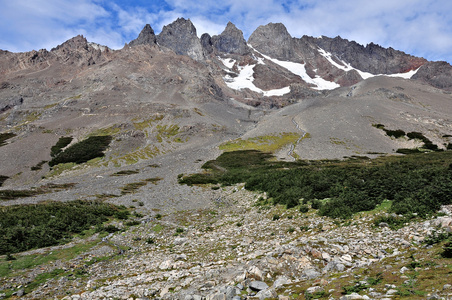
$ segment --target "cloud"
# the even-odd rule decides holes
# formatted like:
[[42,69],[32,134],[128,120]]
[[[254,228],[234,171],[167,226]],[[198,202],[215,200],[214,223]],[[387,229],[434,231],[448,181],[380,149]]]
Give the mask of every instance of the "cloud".
[[203,1],[183,0],[149,1],[143,0],[80,0],[75,2],[67,0],[17,0],[5,1],[0,12],[0,48],[15,51],[27,51],[33,49],[53,47],[78,34],[83,34],[91,41],[118,48],[136,37],[146,23],[150,23],[157,34],[163,27],[180,17],[190,18],[196,27],[199,36],[205,32],[214,35],[222,32],[228,21],[232,21],[237,27],[243,31],[246,39],[260,25],[264,25],[270,22],[280,22],[284,24],[293,37],[300,37],[304,35],[317,36],[323,35],[333,37],[338,35],[365,45],[372,42],[433,60],[446,60],[452,63],[452,15],[452,0],[387,0],[373,1],[351,0],[290,0],[286,1],[274,0],[225,0],[221,1],[207,0]]

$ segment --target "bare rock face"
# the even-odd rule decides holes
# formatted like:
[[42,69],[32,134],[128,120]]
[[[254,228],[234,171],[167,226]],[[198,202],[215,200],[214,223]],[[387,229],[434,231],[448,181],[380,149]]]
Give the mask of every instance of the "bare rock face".
[[156,44],[156,37],[154,33],[154,31],[151,27],[150,24],[146,24],[145,26],[136,39],[131,41],[128,46],[145,45],[152,45]]
[[243,36],[243,32],[236,27],[233,23],[229,22],[228,23],[225,29],[220,35],[212,37],[212,44],[215,49],[219,52],[231,54],[235,54],[244,55],[250,52],[250,51]]
[[197,35],[196,29],[190,20],[187,20],[183,18],[178,18],[177,20],[170,24],[163,27],[162,31],[157,37],[157,42],[161,45],[171,49],[177,54],[182,55],[187,55],[193,59],[199,61],[204,59],[203,51],[201,43]]
[[204,33],[201,37],[201,44],[204,51],[207,55],[213,52],[213,47],[211,37],[208,33]]
[[281,23],[270,23],[264,26],[259,26],[251,35],[248,40],[248,42],[252,47],[261,52],[275,58],[282,60],[289,60],[294,58],[294,43],[293,39],[288,32],[285,26]]
[[412,78],[426,82],[437,88],[448,90],[452,90],[452,67],[449,63],[442,61],[436,62],[429,62],[422,66],[418,71]]
[[425,59],[409,55],[401,51],[394,50],[393,48],[384,48],[372,42],[365,47],[353,41],[349,41],[338,36],[334,38],[330,38],[322,36],[321,38],[316,38],[304,36],[302,39],[308,40],[322,49],[331,53],[352,66],[357,69],[375,74],[389,74],[402,73],[417,69],[419,67],[427,62]]

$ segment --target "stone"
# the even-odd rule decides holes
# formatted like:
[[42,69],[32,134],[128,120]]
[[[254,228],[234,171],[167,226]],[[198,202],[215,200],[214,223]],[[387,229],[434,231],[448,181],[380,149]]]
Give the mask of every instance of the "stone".
[[146,24],[144,28],[142,30],[137,38],[129,43],[129,46],[146,45],[155,45],[156,43],[156,37],[153,30],[150,25],[151,24]]
[[259,291],[264,290],[268,288],[268,286],[265,282],[261,281],[252,281],[249,286],[250,289],[255,291]]
[[224,31],[220,35],[211,37],[211,42],[214,48],[219,52],[223,53],[244,55],[250,52],[250,50],[247,45],[246,41],[243,36],[243,32],[236,27],[233,23],[230,22],[229,21]]
[[307,277],[309,279],[314,279],[320,276],[321,274],[317,271],[314,269],[307,269],[303,271],[303,275]]
[[276,289],[286,284],[290,284],[291,282],[291,280],[285,276],[278,276],[276,280],[274,281],[273,286]]
[[185,244],[188,240],[187,238],[182,237],[178,237],[174,239],[174,245],[181,245]]
[[195,60],[199,61],[204,59],[203,49],[200,40],[197,36],[196,29],[192,23],[189,19],[187,20],[183,18],[179,18],[172,23],[168,25],[164,26],[161,32],[156,38],[159,45],[166,47],[172,50],[179,55],[186,55],[190,57]]
[[254,279],[260,281],[264,280],[263,279],[263,274],[261,270],[257,267],[256,266],[252,266],[247,272],[246,274],[246,278],[249,278]]
[[365,299],[370,299],[368,298],[369,297],[365,298],[362,296],[356,293],[351,293],[353,294],[345,295],[339,298],[341,300],[348,300]]
[[443,286],[443,290],[448,290],[452,288],[452,285],[450,284],[446,284]]
[[164,270],[168,269],[172,267],[172,263],[171,260],[166,260],[164,261],[159,265],[159,269]]
[[222,293],[214,293],[216,294],[211,294],[206,297],[206,300],[226,300],[226,295]]
[[261,291],[256,294],[256,298],[257,297],[261,300],[271,298],[276,298],[278,296],[275,290],[276,289],[271,288],[267,288],[269,289],[263,290]]

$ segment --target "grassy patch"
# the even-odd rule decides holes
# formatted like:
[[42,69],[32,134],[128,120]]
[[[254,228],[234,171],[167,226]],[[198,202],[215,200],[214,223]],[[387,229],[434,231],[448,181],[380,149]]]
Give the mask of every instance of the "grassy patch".
[[300,138],[300,134],[296,133],[282,133],[278,135],[272,135],[262,136],[246,139],[248,140],[237,139],[223,144],[219,146],[220,150],[228,151],[249,150],[256,150],[268,152],[274,152],[280,149],[289,144],[293,144]]
[[61,260],[66,261],[74,258],[78,255],[88,250],[97,244],[100,241],[94,241],[92,242],[79,244],[73,247],[68,248],[59,250],[54,250],[49,253],[43,254],[37,254],[20,256],[20,255],[15,256],[16,259],[12,261],[0,261],[0,277],[9,277],[24,270],[49,263],[57,260]]
[[71,183],[63,184],[55,184],[49,183],[51,184],[44,185],[37,188],[26,190],[0,190],[0,200],[12,200],[20,198],[36,196],[37,195],[49,193],[55,191],[59,191],[72,188],[75,184]]
[[124,171],[119,171],[111,175],[112,176],[123,176],[135,174],[137,174],[140,172],[137,170],[122,170]]
[[161,178],[154,178],[149,178],[139,182],[135,182],[126,184],[121,190],[121,194],[125,195],[126,194],[134,193],[135,192],[141,187],[146,185],[150,182],[155,184],[157,184],[155,183],[162,179]]
[[179,133],[179,126],[177,125],[169,125],[171,126],[163,125],[157,125],[157,135],[156,137],[158,142],[162,143],[164,139],[168,139],[172,137],[173,137]]

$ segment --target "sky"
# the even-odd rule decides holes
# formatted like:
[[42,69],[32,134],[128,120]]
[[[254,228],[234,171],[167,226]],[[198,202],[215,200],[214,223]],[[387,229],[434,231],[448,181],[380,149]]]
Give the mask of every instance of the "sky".
[[270,23],[283,23],[291,35],[298,38],[304,35],[317,37],[322,35],[330,37],[338,36],[365,45],[371,42],[434,61],[441,60],[452,63],[452,0],[290,0],[286,1],[272,0],[169,0],[165,1],[123,0],[0,0],[0,49],[15,52],[38,50],[44,48],[48,50],[79,34],[85,36],[89,41],[105,45],[113,49],[120,49],[127,43],[136,38],[145,24],[150,24],[157,34],[161,31],[163,26],[171,23],[179,17],[190,19],[196,27],[198,36],[206,32],[212,35],[221,34],[229,20],[243,31],[246,40],[258,26]]

